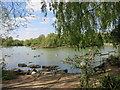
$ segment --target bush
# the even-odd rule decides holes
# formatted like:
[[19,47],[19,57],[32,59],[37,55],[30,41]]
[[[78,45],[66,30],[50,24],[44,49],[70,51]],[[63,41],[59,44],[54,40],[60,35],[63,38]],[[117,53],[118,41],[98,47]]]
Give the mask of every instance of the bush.
[[120,76],[108,76],[110,75],[102,77],[100,81],[102,86],[102,88],[109,88],[111,90],[116,90],[120,89]]
[[107,63],[111,66],[116,66],[120,67],[120,56],[119,55],[115,56],[111,55],[108,59],[107,57]]
[[113,55],[109,56],[109,59],[120,59],[120,56],[118,55]]
[[2,80],[9,80],[14,78],[15,77],[15,73],[13,71],[7,70],[3,70],[2,73]]

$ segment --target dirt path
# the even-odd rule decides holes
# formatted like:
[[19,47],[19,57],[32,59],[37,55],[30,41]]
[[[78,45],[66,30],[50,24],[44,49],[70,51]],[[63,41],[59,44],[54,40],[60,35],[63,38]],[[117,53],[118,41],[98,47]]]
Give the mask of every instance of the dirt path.
[[11,88],[17,89],[18,88],[73,88],[77,87],[78,83],[79,85],[79,80],[78,76],[81,74],[59,74],[51,75],[53,74],[49,75],[37,75],[37,74],[33,76],[31,75],[23,75],[17,76],[17,77],[16,79],[3,81],[3,87],[4,89]]

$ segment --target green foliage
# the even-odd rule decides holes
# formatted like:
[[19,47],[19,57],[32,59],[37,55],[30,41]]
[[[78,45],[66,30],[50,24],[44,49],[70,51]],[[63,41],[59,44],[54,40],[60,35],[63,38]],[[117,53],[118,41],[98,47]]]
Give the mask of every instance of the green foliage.
[[30,40],[26,40],[23,44],[25,46],[31,46],[31,41]]
[[112,43],[112,39],[110,34],[112,33],[101,33],[104,41],[104,43]]
[[118,59],[120,59],[120,56],[118,55],[111,55],[107,58],[113,60],[117,58]]
[[70,64],[72,68],[76,68],[80,70],[80,72],[84,75],[80,76],[80,87],[85,88],[89,88],[91,85],[89,81],[90,81],[90,77],[95,73],[92,72],[94,72],[93,68],[94,64],[94,60],[95,54],[97,51],[96,50],[94,51],[89,50],[89,52],[84,55],[80,56],[77,56],[76,54],[75,58],[71,59],[72,58],[68,58],[64,59],[64,62]]
[[47,35],[49,36],[45,37],[44,35],[40,35],[38,38],[27,40],[25,40],[23,44],[25,45],[23,46],[34,46],[47,47],[56,47],[63,46],[63,42],[61,41],[64,41],[60,38],[59,38],[57,34],[51,33]]
[[111,32],[111,36],[113,44],[115,45],[119,45],[120,43],[120,21],[119,19],[119,24],[115,26],[117,27]]
[[57,35],[53,33],[51,33],[49,34],[48,35],[45,40],[45,47],[57,47],[56,43],[57,45]]
[[[41,35],[37,38],[24,41],[24,45],[27,46],[33,46],[48,47],[59,47],[64,46],[68,47],[71,46],[71,47],[76,45],[72,45],[74,44],[70,41],[71,37],[67,36],[69,37],[64,38],[63,34],[62,36],[61,34],[60,38],[58,34],[51,33],[47,35],[49,36],[45,37],[44,35]],[[103,42],[101,41],[98,42],[98,38],[100,41],[102,38],[101,34],[99,34],[99,37],[96,37],[95,35],[98,34],[94,32],[93,36],[94,34],[94,38],[95,39],[90,39],[91,35],[90,37],[90,33],[91,32],[87,33],[88,38],[87,36],[86,38],[82,43],[86,43],[86,46],[82,46],[84,47],[99,46],[103,45]],[[81,43],[81,42],[79,43],[80,45]],[[85,36],[84,34],[83,36]]]
[[102,85],[101,87],[104,88],[109,88],[111,90],[119,90],[120,88],[120,76],[111,76],[107,75],[107,76],[102,77],[100,81]]
[[[104,37],[99,33],[109,33],[111,28],[113,29],[113,27],[117,24],[118,24],[120,16],[120,12],[119,7],[120,9],[120,4],[119,2],[113,3],[115,2],[108,3],[110,2],[105,3],[101,2],[66,2],[62,2],[58,3],[58,2],[51,1],[49,4],[50,10],[53,11],[53,12],[57,19],[56,20],[54,23],[54,27],[55,27],[58,33],[58,35],[62,35],[65,38],[69,38],[67,44],[72,45],[70,46],[75,46],[83,48],[90,46],[94,46],[94,45],[98,46],[102,46],[104,41],[102,37]],[[46,3],[43,2],[42,12],[45,13],[45,17],[47,15],[46,12],[47,14],[46,5],[47,7]],[[105,42],[111,42],[109,40]],[[114,38],[115,40],[117,39],[115,38]],[[114,35],[115,36],[117,33]]]
[[4,47],[11,46],[23,46],[23,41],[17,40],[13,40],[13,38],[11,37],[7,37],[6,39],[2,38],[2,46],[6,46]]
[[6,66],[5,59],[4,58],[0,60],[1,61],[0,66],[0,68],[2,72],[2,80],[6,80],[13,79],[15,77],[15,73],[13,71],[7,70],[6,71]]
[[5,80],[9,80],[15,78],[15,73],[13,71],[7,70],[2,70],[2,79]]
[[[47,35],[49,36],[45,37],[44,35],[41,35],[37,38],[26,40],[25,41],[19,40],[13,40],[13,38],[11,37],[7,37],[6,39],[2,38],[2,46],[24,46],[22,45],[27,46],[32,46],[47,47],[59,47],[63,46],[70,47],[74,47],[76,46],[78,42],[76,44],[72,44],[76,42],[77,41],[72,41],[71,43],[71,39],[73,39],[69,36],[65,38],[64,35],[59,36],[58,34],[51,33]],[[79,48],[79,45],[83,45],[84,42],[85,45],[81,47],[85,48],[86,47],[97,46],[99,47],[103,45],[104,42],[103,39],[105,40],[107,40],[105,36],[104,38],[102,37],[106,35],[107,34],[99,33],[95,33],[94,31],[90,30],[88,32],[84,32],[86,33],[81,36],[84,37],[85,37],[83,41],[81,42],[79,42],[78,46]],[[91,38],[93,37],[94,39]],[[97,35],[99,36],[96,36]]]

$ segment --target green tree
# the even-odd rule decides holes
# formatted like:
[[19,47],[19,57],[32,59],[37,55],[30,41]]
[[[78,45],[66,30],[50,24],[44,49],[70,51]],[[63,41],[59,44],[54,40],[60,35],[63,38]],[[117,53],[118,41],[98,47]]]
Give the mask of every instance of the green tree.
[[56,47],[57,45],[56,46],[57,42],[56,44],[57,35],[53,33],[52,33],[48,34],[48,35],[45,40],[45,46],[43,47]]
[[31,41],[29,40],[25,40],[27,41],[24,41],[23,45],[26,46],[31,46]]
[[64,62],[70,64],[71,66],[71,68],[75,69],[73,68],[77,69],[76,68],[80,70],[80,73],[82,73],[80,76],[80,87],[83,88],[88,88],[92,87],[91,80],[90,79],[92,75],[93,77],[94,73],[93,67],[94,65],[95,53],[99,51],[97,50],[93,49],[95,50],[91,49],[93,50],[89,49],[88,53],[86,53],[85,55],[77,56],[76,54],[74,58],[69,58],[69,57],[65,59],[64,58]]
[[13,44],[13,38],[12,37],[8,37],[2,41],[2,45],[5,46],[12,46]]
[[41,34],[38,38],[39,46],[42,46],[40,47],[44,46],[45,37],[46,36],[42,34],[42,36]]
[[[54,1],[49,4],[50,6],[50,10],[52,10],[56,17],[57,18],[54,24],[55,27],[59,35],[63,35],[65,38],[69,37],[69,44],[74,46],[83,47],[87,47],[89,42],[90,43],[92,43],[89,45],[97,44],[102,45],[104,44],[99,44],[103,42],[103,41],[104,40],[99,38],[100,34],[96,34],[96,33],[100,33],[109,32],[111,28],[113,28],[119,22],[118,20],[120,17],[120,12],[119,7],[120,9],[120,3],[118,2],[106,2],[108,3],[96,2],[93,3],[89,2],[59,2],[61,3],[55,2]],[[43,3],[43,5],[42,9],[45,14],[46,16],[47,14],[46,6],[45,4],[47,3]],[[88,33],[90,34],[88,38],[88,35],[85,34]],[[99,39],[95,41],[94,38]],[[94,31],[95,37],[93,34]],[[113,27],[110,26],[112,25]],[[90,31],[92,32],[89,32]],[[86,40],[88,41],[85,41]]]
[[11,46],[23,46],[23,41],[17,40],[13,40],[13,45]]
[[[111,33],[112,42],[113,42],[113,44],[115,44],[115,45],[120,45],[120,22],[119,23],[118,25],[116,25],[115,29]],[[120,20],[119,20],[120,21]]]

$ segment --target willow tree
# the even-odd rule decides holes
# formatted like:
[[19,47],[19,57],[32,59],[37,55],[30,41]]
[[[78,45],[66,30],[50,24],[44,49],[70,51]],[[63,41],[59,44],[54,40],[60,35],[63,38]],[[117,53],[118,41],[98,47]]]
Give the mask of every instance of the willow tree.
[[[120,12],[120,3],[116,2],[111,3],[109,2],[104,3],[102,2],[96,2],[92,3],[84,2],[62,2],[58,3],[52,2],[53,3],[49,3],[50,10],[53,11],[54,14],[56,18],[56,21],[54,22],[54,26],[56,29],[59,35],[59,36],[63,36],[65,38],[69,38],[68,41],[71,46],[84,48],[90,46],[101,46],[104,44],[103,39],[101,33],[112,33],[108,35],[110,35],[116,40],[113,40],[118,42],[116,43],[120,43],[118,39],[120,37],[118,34],[118,33],[120,30],[119,26]],[[65,62],[71,65],[73,67],[74,65],[76,69],[77,68],[85,74],[84,76],[80,77],[81,87],[83,87],[87,88],[90,86],[90,82],[89,81],[91,76],[93,72],[92,65],[93,61],[90,60],[91,56],[94,60],[95,53],[92,52],[92,55],[91,53],[87,53],[88,56],[83,56],[83,58],[71,58],[73,59],[68,58]],[[43,7],[42,8],[44,14],[45,12],[45,16],[47,16],[46,3],[43,3]],[[83,61],[84,65],[80,65]],[[116,36],[117,34],[117,38]],[[84,85],[85,83],[85,87]]]
[[[60,36],[62,35],[65,37],[70,39],[70,45],[80,47],[84,47],[89,46],[87,45],[93,46],[97,44],[99,46],[103,45],[103,39],[101,33],[108,33],[112,31],[118,24],[120,17],[120,3],[118,2],[82,2],[50,2],[49,5],[51,12],[52,10],[56,18],[56,20],[54,23],[54,27],[55,27],[57,31]],[[42,10],[45,14],[45,16],[47,16],[47,12],[46,8],[47,6],[45,2],[43,2],[43,5]]]

